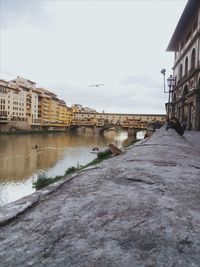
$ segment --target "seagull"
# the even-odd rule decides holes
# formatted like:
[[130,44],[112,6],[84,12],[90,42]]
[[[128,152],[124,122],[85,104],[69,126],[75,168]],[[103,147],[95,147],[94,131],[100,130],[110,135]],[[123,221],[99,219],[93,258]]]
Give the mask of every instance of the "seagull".
[[106,85],[102,83],[98,83],[96,84],[91,85],[88,87],[95,87],[104,86]]

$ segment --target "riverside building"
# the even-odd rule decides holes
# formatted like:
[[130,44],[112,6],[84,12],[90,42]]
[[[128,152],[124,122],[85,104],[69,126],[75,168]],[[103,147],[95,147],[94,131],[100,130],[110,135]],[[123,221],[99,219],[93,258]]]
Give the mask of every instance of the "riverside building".
[[18,76],[16,79],[9,81],[0,80],[0,126],[4,125],[4,128],[9,128],[11,124],[17,128],[30,129],[38,129],[48,127],[65,127],[70,125],[72,118],[72,114],[71,110],[64,101],[59,99],[55,94],[45,89],[36,87],[36,83]]
[[171,96],[171,102],[169,96],[169,103],[167,103],[167,110],[169,110],[169,116],[176,116],[179,120],[187,125],[187,129],[200,130],[200,1],[194,0],[189,0],[187,3],[173,34],[166,51],[173,51],[175,55],[174,58],[173,75],[175,79],[175,85],[169,93]]

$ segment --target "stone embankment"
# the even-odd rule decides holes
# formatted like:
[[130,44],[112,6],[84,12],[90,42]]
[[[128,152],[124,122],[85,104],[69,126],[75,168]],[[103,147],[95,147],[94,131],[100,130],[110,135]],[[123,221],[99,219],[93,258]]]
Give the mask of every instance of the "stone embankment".
[[137,267],[146,266],[184,267],[188,266],[199,267],[200,261],[200,132],[187,132],[182,138],[173,130],[166,131],[162,128],[149,138],[142,141],[129,148],[122,154],[112,158],[84,171],[68,176],[65,180],[18,201],[1,208],[0,267],[15,266],[74,266],[78,267],[113,266]]

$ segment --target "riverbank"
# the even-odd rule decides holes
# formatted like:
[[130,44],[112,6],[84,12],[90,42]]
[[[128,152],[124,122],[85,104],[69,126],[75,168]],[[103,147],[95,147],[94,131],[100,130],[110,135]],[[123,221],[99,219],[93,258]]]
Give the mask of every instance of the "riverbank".
[[186,132],[185,136],[181,137],[172,129],[166,131],[162,128],[150,137],[128,148],[124,154],[114,157],[82,171],[68,176],[63,180],[14,203],[8,205],[1,208],[0,218],[1,226],[1,246],[0,253],[2,266],[127,266],[199,266],[200,242],[199,213],[200,206],[199,197],[200,179],[200,165],[199,161],[200,155],[200,132]]
[[29,134],[42,133],[46,133],[51,132],[49,133],[59,132],[63,132],[70,131],[70,126],[63,126],[43,125],[43,126],[39,124],[31,125],[26,121],[13,121],[15,120],[4,123],[0,123],[0,134]]

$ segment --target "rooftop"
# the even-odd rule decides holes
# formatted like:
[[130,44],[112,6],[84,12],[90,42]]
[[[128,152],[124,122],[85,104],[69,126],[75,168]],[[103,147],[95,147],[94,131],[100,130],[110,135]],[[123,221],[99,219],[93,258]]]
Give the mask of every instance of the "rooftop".
[[167,49],[167,51],[178,51],[179,47],[178,49],[179,42],[185,32],[185,31],[187,28],[188,24],[191,20],[197,13],[200,6],[200,1],[198,0],[188,0],[188,1],[182,14],[177,25],[169,43]]

